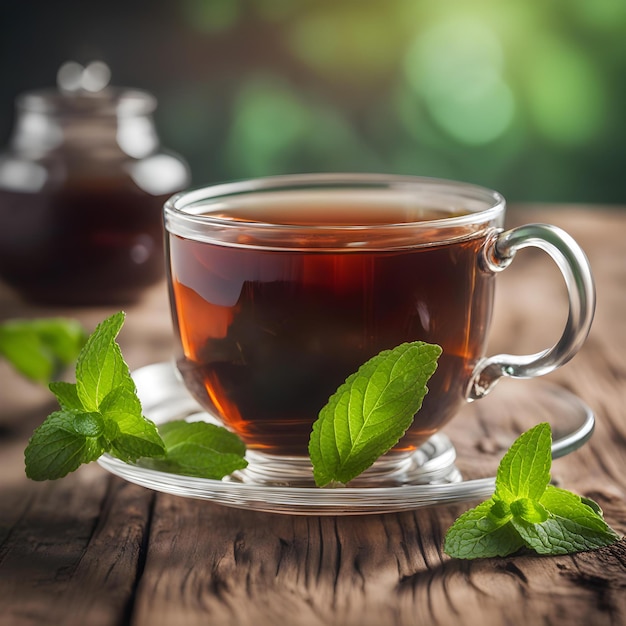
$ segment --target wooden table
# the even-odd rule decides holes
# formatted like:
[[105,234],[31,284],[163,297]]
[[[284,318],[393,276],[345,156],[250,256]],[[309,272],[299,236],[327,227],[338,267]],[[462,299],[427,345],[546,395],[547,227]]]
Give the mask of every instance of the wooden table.
[[[94,463],[66,478],[48,483],[28,482],[23,473],[23,451],[30,433],[55,406],[49,393],[23,380],[4,363],[0,365],[0,624],[10,626],[50,624],[63,626],[158,625],[367,625],[612,624],[626,624],[626,543],[575,556],[541,557],[528,554],[467,562],[453,560],[442,553],[442,537],[453,520],[473,503],[462,503],[399,513],[336,517],[306,517],[255,512],[154,492],[113,477]],[[622,535],[626,532],[626,211],[597,207],[528,206],[510,212],[509,226],[526,220],[554,223],[568,230],[586,250],[594,269],[599,293],[595,325],[582,353],[549,379],[577,393],[597,414],[596,431],[588,444],[553,464],[553,475],[562,486],[598,500],[609,523]],[[500,275],[491,351],[530,352],[547,346],[559,336],[565,317],[564,290],[556,271],[543,254],[522,251],[509,270]],[[165,286],[161,284],[130,309],[120,342],[131,368],[170,358],[172,338]],[[79,317],[89,329],[115,309],[36,309],[23,305],[5,289],[0,289],[1,318],[61,314]],[[480,454],[501,454],[503,446],[486,435]],[[457,432],[480,427],[470,421],[455,426]]]

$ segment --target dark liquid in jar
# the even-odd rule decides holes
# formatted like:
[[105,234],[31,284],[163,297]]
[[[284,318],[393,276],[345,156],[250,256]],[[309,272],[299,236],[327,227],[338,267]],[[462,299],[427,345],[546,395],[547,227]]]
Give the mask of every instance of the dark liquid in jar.
[[[444,349],[436,372],[428,384],[429,392],[413,424],[395,450],[414,450],[451,418],[462,403],[468,376],[482,353],[493,300],[493,277],[478,268],[478,252],[484,242],[484,234],[456,238],[450,242],[395,250],[372,250],[268,249],[194,241],[175,235],[169,235],[173,316],[180,335],[183,355],[177,363],[187,386],[202,405],[220,417],[226,425],[240,435],[249,448],[279,455],[306,455],[311,426],[324,404],[345,378],[378,352],[415,339],[438,344]],[[366,220],[372,224],[406,221],[404,214],[390,215],[391,207],[369,212]],[[298,224],[315,224],[320,215],[299,211]],[[340,217],[342,207],[330,208],[329,213]],[[436,213],[424,217],[443,217]]]
[[130,180],[73,183],[48,193],[23,193],[0,190],[0,276],[30,301],[49,304],[108,304],[132,302],[138,298],[142,289],[157,282],[164,274],[163,235],[161,212],[168,195],[151,195],[136,187]]

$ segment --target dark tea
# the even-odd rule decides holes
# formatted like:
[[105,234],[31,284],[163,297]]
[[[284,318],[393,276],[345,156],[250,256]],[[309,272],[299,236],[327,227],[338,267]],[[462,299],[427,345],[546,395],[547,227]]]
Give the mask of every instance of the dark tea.
[[[317,200],[286,191],[275,204],[272,195],[255,197],[255,201],[232,199],[194,208],[194,215],[209,215],[225,223],[218,237],[202,236],[192,239],[182,234],[169,234],[170,284],[173,315],[183,349],[178,364],[186,385],[200,403],[241,436],[249,448],[275,455],[302,456],[306,454],[312,424],[333,391],[371,356],[405,342],[420,340],[441,345],[443,352],[420,413],[394,451],[415,450],[454,415],[464,401],[467,384],[475,364],[483,356],[492,307],[494,275],[479,268],[480,250],[490,229],[469,224],[442,228],[435,223],[408,237],[402,226],[461,215],[457,209],[428,210],[380,199],[364,203],[332,190]],[[247,225],[261,224],[253,237],[246,233]],[[228,223],[244,226],[229,231]],[[271,225],[282,225],[279,235]]]
[[108,304],[135,301],[143,288],[162,280],[164,263],[161,209],[167,197],[148,194],[129,181],[121,180],[89,181],[83,184],[68,184],[64,188],[44,193],[0,192],[0,273],[6,282],[16,288],[29,300],[50,304]]

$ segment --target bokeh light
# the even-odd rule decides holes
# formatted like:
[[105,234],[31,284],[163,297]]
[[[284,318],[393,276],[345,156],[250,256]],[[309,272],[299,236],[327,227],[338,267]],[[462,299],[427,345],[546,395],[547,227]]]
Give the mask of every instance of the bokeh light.
[[454,140],[468,144],[485,144],[497,138],[511,125],[514,114],[514,99],[511,90],[503,78],[504,59],[502,46],[496,34],[483,22],[470,18],[460,18],[455,17],[435,24],[420,34],[408,51],[405,63],[407,79],[416,96],[423,99],[431,116]]
[[590,59],[574,47],[554,37],[535,41],[529,54],[524,80],[524,85],[531,116],[538,130],[549,140],[571,146],[584,145],[603,133],[607,110],[605,104],[605,89],[601,77],[601,68],[595,67]]
[[285,32],[289,47],[296,58],[301,60],[318,73],[329,78],[338,78],[352,83],[365,81],[370,84],[389,71],[393,71],[394,64],[403,47],[395,34],[393,12],[384,12],[378,7],[366,3],[358,12],[353,6],[339,6],[330,10],[326,9],[306,13],[298,18]]
[[181,5],[185,20],[189,24],[195,29],[208,34],[215,33],[226,30],[233,26],[240,17],[241,11],[240,0],[183,0]]

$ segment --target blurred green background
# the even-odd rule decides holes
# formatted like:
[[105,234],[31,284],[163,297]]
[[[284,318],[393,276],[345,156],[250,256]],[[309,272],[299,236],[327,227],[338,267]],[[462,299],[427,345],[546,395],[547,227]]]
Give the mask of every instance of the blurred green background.
[[626,204],[626,0],[131,0],[120,2],[60,0],[0,0],[0,138],[5,146],[14,120],[13,101],[18,92],[54,84],[57,69],[64,61],[105,61],[111,68],[114,83],[148,89],[158,97],[157,124],[163,144],[185,156],[191,166],[194,185],[244,177],[307,171],[371,171],[446,177],[495,187],[513,201],[546,201]]

